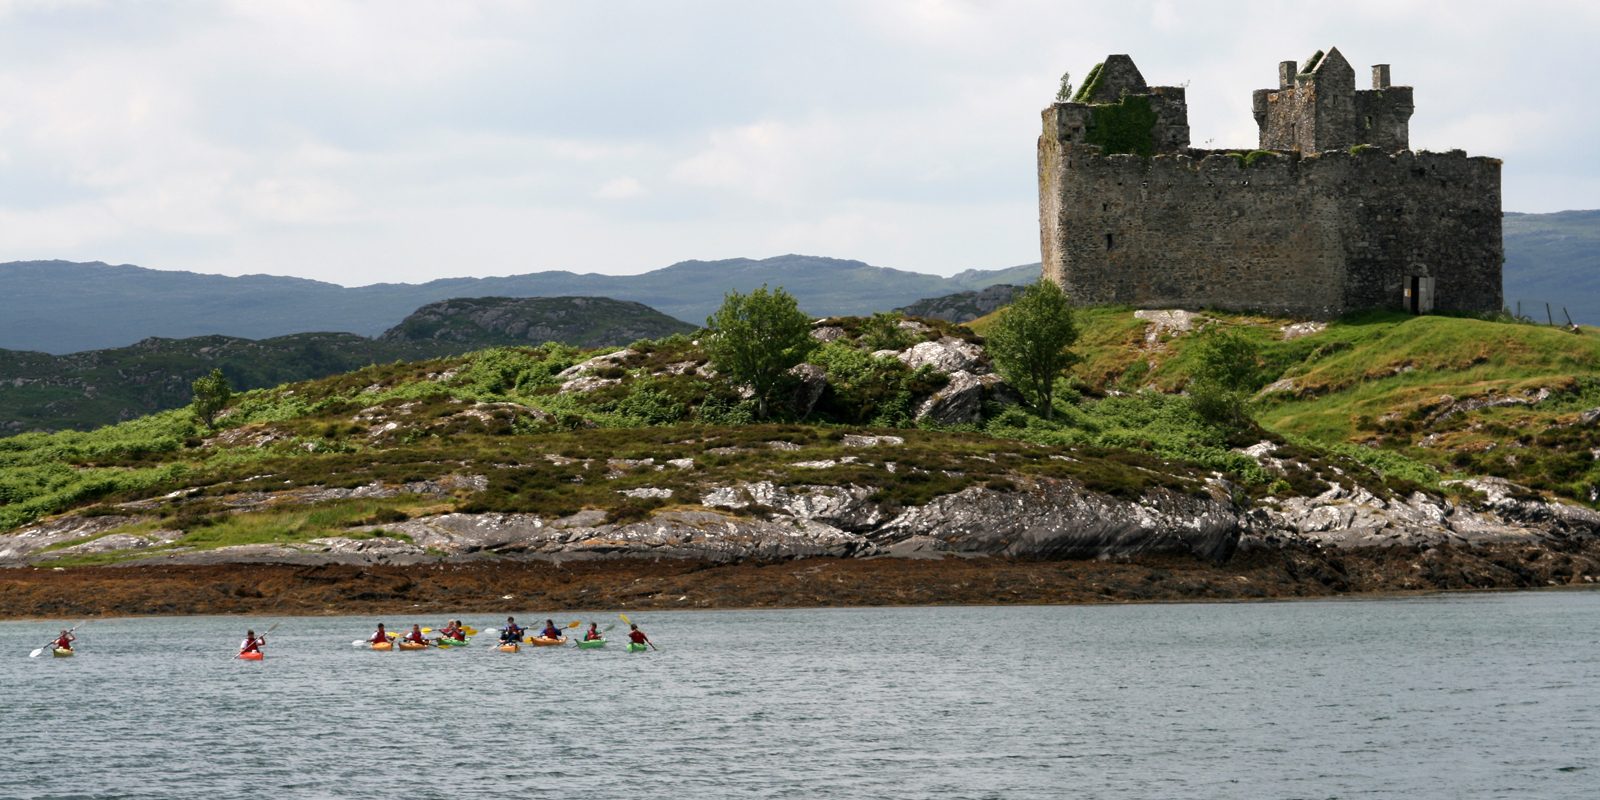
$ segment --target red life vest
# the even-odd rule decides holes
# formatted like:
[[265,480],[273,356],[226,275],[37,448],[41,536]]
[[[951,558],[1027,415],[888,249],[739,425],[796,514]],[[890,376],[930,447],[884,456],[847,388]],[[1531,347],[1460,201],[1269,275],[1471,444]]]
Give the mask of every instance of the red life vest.
[[632,642],[638,644],[642,644],[646,642],[647,638],[643,632],[638,630],[632,630],[628,635]]
[[260,652],[261,640],[258,638],[251,638],[246,640],[245,644],[241,647],[241,653],[248,652]]
[[71,644],[72,640],[69,635],[63,635],[56,640],[55,645],[56,649],[72,649]]
[[375,632],[370,640],[371,643],[383,643],[388,641],[388,636],[386,632],[381,630]]

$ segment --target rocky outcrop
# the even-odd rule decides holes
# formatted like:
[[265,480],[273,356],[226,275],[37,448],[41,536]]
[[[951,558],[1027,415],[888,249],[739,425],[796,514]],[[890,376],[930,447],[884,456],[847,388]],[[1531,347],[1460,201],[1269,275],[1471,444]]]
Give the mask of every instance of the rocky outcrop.
[[960,292],[943,296],[923,299],[896,310],[907,315],[963,323],[985,316],[1011,303],[1024,287],[1006,284],[996,284],[977,290]]
[[696,328],[640,303],[600,297],[481,297],[451,299],[422,306],[379,337],[380,342],[458,342],[480,347],[492,345],[537,345],[553,341],[584,347],[598,347],[691,332]]

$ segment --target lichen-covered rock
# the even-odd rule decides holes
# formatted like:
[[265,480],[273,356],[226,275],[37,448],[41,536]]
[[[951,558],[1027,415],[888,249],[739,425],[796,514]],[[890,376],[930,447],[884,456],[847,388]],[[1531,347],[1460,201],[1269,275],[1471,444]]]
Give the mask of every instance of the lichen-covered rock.
[[982,422],[983,402],[995,391],[1005,384],[1000,377],[993,374],[977,375],[964,371],[957,371],[950,374],[948,383],[938,391],[924,400],[916,410],[916,420],[946,425]]
[[899,354],[898,358],[909,368],[914,370],[927,365],[941,372],[950,373],[962,371],[978,374],[989,372],[985,351],[977,345],[954,337],[945,337],[935,341],[920,342]]

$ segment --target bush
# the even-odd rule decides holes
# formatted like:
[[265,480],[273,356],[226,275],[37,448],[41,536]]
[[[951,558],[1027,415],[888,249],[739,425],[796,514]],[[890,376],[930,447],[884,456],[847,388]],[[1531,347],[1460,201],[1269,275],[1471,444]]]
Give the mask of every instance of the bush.
[[810,335],[810,317],[799,310],[796,300],[781,288],[770,291],[764,286],[746,295],[733,291],[727,294],[722,305],[707,321],[708,335],[705,340],[705,350],[717,371],[736,383],[749,385],[754,391],[758,417],[764,418],[768,415],[769,405],[780,389],[790,369],[803,361],[817,343]]
[[989,330],[987,344],[997,370],[1032,403],[1036,410],[1048,419],[1053,413],[1053,396],[1056,382],[1066,368],[1078,359],[1068,348],[1077,340],[1078,335],[1069,300],[1061,288],[1052,281],[1044,280],[1027,287],[1010,306],[1001,311]]
[[195,416],[208,428],[214,429],[216,416],[226,406],[232,395],[232,391],[225,376],[220,369],[213,368],[210,373],[195,380],[192,384],[193,397],[191,408]]

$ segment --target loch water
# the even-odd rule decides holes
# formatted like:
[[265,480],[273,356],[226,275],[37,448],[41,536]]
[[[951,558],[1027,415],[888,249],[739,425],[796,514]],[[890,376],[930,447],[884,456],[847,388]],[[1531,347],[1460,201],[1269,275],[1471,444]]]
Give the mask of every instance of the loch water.
[[[1575,591],[1309,602],[1068,607],[980,607],[643,613],[633,614],[661,649],[629,655],[614,643],[605,650],[531,648],[509,655],[481,646],[455,651],[375,653],[350,646],[372,628],[373,618],[180,617],[100,620],[81,629],[78,657],[29,659],[27,653],[76,620],[0,622],[1,798],[453,797],[694,798],[1592,798],[1600,793],[1600,592]],[[246,625],[261,630],[279,621],[260,664],[230,658]],[[440,625],[442,617],[385,616],[389,626]],[[550,614],[512,609],[525,624]],[[478,627],[496,624],[494,615],[466,616]]]

